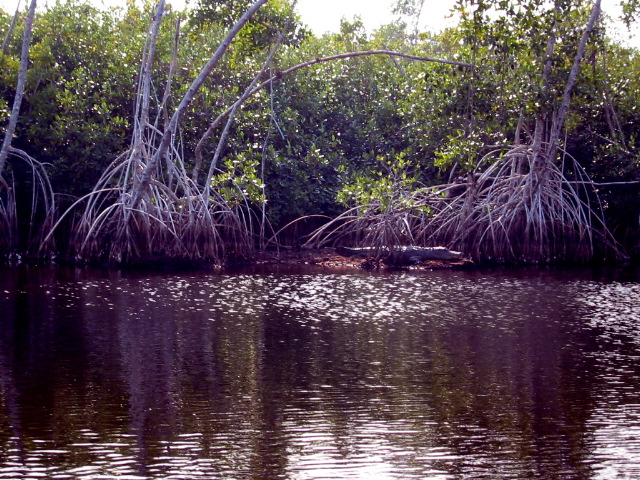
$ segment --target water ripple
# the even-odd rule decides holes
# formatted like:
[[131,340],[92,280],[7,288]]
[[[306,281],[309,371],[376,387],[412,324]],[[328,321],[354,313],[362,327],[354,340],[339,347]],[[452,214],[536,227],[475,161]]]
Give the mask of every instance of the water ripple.
[[104,272],[28,270],[0,277],[0,479],[223,479],[227,480],[388,479],[600,479],[640,477],[640,328],[640,282],[606,282],[547,271],[511,272],[433,272],[426,274],[307,274],[303,273],[142,275]]

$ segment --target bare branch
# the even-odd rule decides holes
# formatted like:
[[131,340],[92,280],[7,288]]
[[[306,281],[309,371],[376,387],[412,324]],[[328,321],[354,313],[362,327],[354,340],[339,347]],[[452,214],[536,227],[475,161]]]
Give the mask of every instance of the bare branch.
[[579,70],[584,54],[588,40],[600,15],[600,8],[601,0],[595,0],[590,17],[580,42],[569,77],[566,84],[561,104],[559,109],[554,117],[550,132],[549,143],[546,154],[547,160],[552,160],[557,151],[560,133],[565,117],[567,113],[571,96],[571,92],[575,84]]
[[9,28],[6,34],[1,48],[2,52],[6,54],[7,46],[8,48],[8,43],[11,37],[17,21],[19,14],[20,4],[20,0],[18,0],[13,18]]
[[[199,141],[194,152],[195,164],[192,174],[192,179],[196,183],[203,160],[202,155],[202,151],[206,142],[207,142],[219,124],[222,118],[218,117],[210,126]],[[241,97],[242,99],[246,100],[251,95],[256,84],[260,78],[266,71],[276,53],[283,41],[283,36],[279,35],[276,45],[273,47],[262,67],[260,71],[254,78]],[[219,156],[220,144],[213,159],[212,163],[215,169],[215,165]],[[210,181],[211,175],[207,176],[207,182]],[[228,110],[228,114],[234,111],[234,109]],[[238,102],[235,103],[239,106]]]
[[2,147],[0,151],[0,175],[3,170],[7,159],[13,136],[16,127],[25,87],[29,60],[29,52],[36,6],[37,0],[32,0],[28,12],[26,20],[22,46],[21,59],[20,67],[13,106],[8,126],[6,130]]
[[136,208],[150,184],[152,176],[159,162],[165,156],[182,117],[198,91],[226,52],[234,38],[259,8],[263,6],[269,0],[258,0],[247,10],[231,29],[214,54],[209,60],[198,76],[192,83],[173,115],[164,133],[158,148],[146,166],[142,174],[136,189],[132,193],[132,207]]

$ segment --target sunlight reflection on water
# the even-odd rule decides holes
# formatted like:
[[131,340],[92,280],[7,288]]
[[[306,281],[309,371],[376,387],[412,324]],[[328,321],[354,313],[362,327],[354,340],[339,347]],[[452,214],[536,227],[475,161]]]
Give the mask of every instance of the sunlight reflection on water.
[[535,270],[520,272],[447,272],[381,274],[269,273],[147,275],[77,270],[24,268],[0,275],[0,463],[0,479],[256,479],[318,480],[323,479],[591,479],[640,478],[640,283],[595,280],[585,274]]

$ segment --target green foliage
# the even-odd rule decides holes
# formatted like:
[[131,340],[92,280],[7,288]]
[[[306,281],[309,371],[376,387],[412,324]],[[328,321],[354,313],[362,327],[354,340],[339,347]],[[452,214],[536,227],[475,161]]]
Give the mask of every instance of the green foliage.
[[622,16],[622,20],[628,28],[637,20],[638,15],[640,15],[640,0],[627,0],[620,2],[623,11]]
[[[115,15],[100,11],[84,2],[70,1],[60,3],[38,15],[30,54],[31,64],[28,74],[23,111],[20,117],[15,145],[52,167],[50,172],[55,191],[80,195],[93,186],[101,172],[126,145],[134,86],[140,61],[141,37],[147,19],[139,11],[131,10],[120,20]],[[16,31],[7,58],[11,59],[12,71],[17,62],[21,32]],[[10,78],[1,78],[5,90],[10,97],[12,91]],[[131,28],[134,22],[139,22],[138,30]]]
[[411,172],[413,167],[404,155],[400,154],[398,157],[389,159],[378,157],[378,161],[381,167],[372,176],[356,175],[352,182],[344,186],[338,194],[337,198],[339,202],[346,206],[367,205],[374,206],[377,210],[384,212],[391,207],[395,208],[408,197],[408,193],[417,189],[418,184],[416,172]]
[[444,145],[442,149],[436,152],[434,162],[435,166],[442,168],[446,168],[456,164],[460,165],[466,170],[471,170],[477,167],[477,161],[480,157],[482,152],[485,148],[485,144],[479,136],[475,132],[469,135],[465,135],[464,131],[458,130],[455,134],[449,137],[449,141]]
[[[266,201],[268,215],[276,228],[310,213],[336,215],[345,205],[378,203],[384,208],[420,186],[441,183],[452,167],[473,170],[491,147],[530,141],[539,114],[548,121],[556,110],[590,6],[586,0],[562,0],[559,13],[543,0],[457,0],[458,26],[438,34],[408,32],[405,23],[395,22],[368,33],[359,19],[342,21],[340,32],[317,37],[309,33],[291,13],[291,0],[272,0],[244,28],[220,64],[201,88],[180,125],[180,154],[191,169],[197,143],[212,121],[240,96],[260,70],[279,32],[285,39],[267,74],[319,57],[355,50],[386,49],[473,63],[476,69],[392,59],[386,56],[356,58],[315,65],[278,80],[246,102],[237,113],[212,182],[216,190],[229,203]],[[26,95],[14,144],[49,166],[56,192],[77,195],[87,193],[107,166],[131,144],[132,115],[145,40],[153,8],[150,0],[138,8],[133,1],[124,9],[101,11],[79,0],[68,0],[43,9],[37,16]],[[640,179],[637,127],[640,123],[640,59],[637,51],[612,44],[602,24],[590,42],[566,123],[564,146],[597,182]],[[167,11],[161,26],[153,72],[152,118],[159,114],[159,130],[226,32],[251,2],[201,0],[188,12]],[[6,55],[0,55],[0,119],[7,121],[19,65],[21,26],[14,33]],[[627,230],[640,209],[637,190],[604,190],[606,209],[630,238],[635,231]],[[177,21],[181,24],[175,71],[165,112],[158,111],[167,83]],[[551,28],[557,36],[550,77],[543,83],[544,51]],[[414,16],[422,6],[421,0],[396,1],[397,13]],[[204,147],[203,158],[210,162],[217,147],[221,126]],[[624,1],[626,19],[632,22],[639,9],[637,0]],[[2,32],[8,28],[10,16],[0,17]]]
[[[301,27],[298,18],[292,13],[292,3],[288,0],[272,0],[258,11],[248,24],[244,27],[236,41],[237,49],[244,54],[254,54],[268,48],[273,42],[277,34],[283,34],[287,45],[297,45],[310,33]],[[191,24],[197,28],[209,25],[219,25],[227,28],[231,27],[254,2],[250,0],[229,0],[222,2],[215,0],[198,0],[196,7],[191,17]]]
[[225,161],[224,172],[214,176],[211,183],[212,189],[223,198],[226,204],[233,206],[245,204],[254,204],[258,205],[265,201],[264,190],[264,185],[260,179],[259,170],[260,165],[258,161],[252,158],[247,158],[243,155],[239,155],[238,157],[233,159],[229,158]]

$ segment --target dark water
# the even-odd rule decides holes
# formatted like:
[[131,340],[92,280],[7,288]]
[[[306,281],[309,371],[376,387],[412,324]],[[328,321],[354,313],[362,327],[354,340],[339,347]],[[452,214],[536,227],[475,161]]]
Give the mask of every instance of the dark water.
[[414,274],[347,274],[290,272],[155,274],[23,268],[0,271],[0,479],[293,479],[640,479],[640,282],[636,272],[617,278],[591,271],[437,272]]

